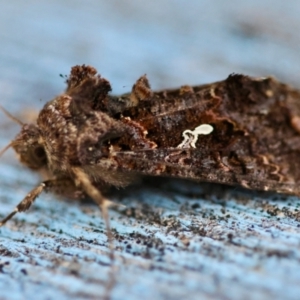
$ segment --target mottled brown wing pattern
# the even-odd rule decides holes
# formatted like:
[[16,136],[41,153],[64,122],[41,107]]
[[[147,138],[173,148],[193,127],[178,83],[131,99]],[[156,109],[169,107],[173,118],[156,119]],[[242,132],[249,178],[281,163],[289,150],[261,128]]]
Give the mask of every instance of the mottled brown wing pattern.
[[165,149],[163,150],[147,150],[135,152],[115,152],[114,157],[117,168],[122,171],[142,174],[150,176],[164,176],[189,179],[199,181],[231,185],[238,185],[250,189],[298,195],[300,194],[299,186],[294,182],[283,181],[283,176],[278,171],[278,166],[266,163],[263,157],[240,157],[238,161],[236,157],[225,156],[221,157],[219,152],[202,152],[197,149],[188,149],[179,151],[176,149]]
[[[101,180],[113,185],[127,185],[138,173],[156,176],[180,177],[219,183],[235,184],[255,189],[271,189],[279,192],[296,193],[296,186],[300,179],[299,163],[300,135],[300,116],[299,92],[271,78],[253,78],[241,75],[230,75],[226,80],[207,85],[202,85],[194,87],[184,86],[179,89],[152,92],[146,76],[142,76],[133,87],[132,92],[118,97],[106,96],[111,87],[106,80],[97,75],[94,69],[87,71],[78,66],[69,79],[67,92],[72,96],[71,110],[74,120],[79,119],[79,123],[83,123],[82,118],[88,120],[80,127],[76,156],[86,172],[90,172],[95,181]],[[184,146],[184,133],[192,134],[203,124],[209,124],[213,129],[212,133],[195,137],[194,144],[189,142]]]
[[[256,79],[241,75],[230,75],[227,80],[209,85],[194,87],[185,86],[178,90],[160,92],[151,94],[151,98],[141,100],[139,105],[124,109],[123,116],[139,123],[148,134],[143,137],[156,144],[155,149],[143,150],[132,142],[133,146],[129,152],[120,147],[122,139],[115,141],[111,141],[111,147],[122,151],[111,152],[114,167],[121,170],[133,172],[138,172],[149,175],[171,176],[236,185],[241,185],[248,188],[262,190],[270,190],[284,193],[299,194],[297,184],[300,179],[300,174],[298,166],[300,162],[299,148],[300,142],[299,128],[300,102],[299,92],[271,78],[262,78]],[[214,129],[212,133],[198,138],[196,144],[196,149],[177,149],[183,139],[182,134],[188,129],[192,130],[202,124],[211,124]],[[136,144],[139,138],[135,140]]]

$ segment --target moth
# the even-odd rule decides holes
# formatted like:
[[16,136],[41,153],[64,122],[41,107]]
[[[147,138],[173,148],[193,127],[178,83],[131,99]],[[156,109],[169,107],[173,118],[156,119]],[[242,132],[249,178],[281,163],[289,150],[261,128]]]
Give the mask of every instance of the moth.
[[295,195],[300,195],[300,93],[295,89],[270,77],[264,78],[254,78],[237,74],[233,74],[223,81],[191,87],[186,85],[176,89],[153,92],[145,75],[139,78],[133,86],[131,92],[120,96],[110,95],[111,87],[110,82],[101,77],[93,67],[84,65],[73,67],[66,81],[67,85],[65,92],[47,103],[40,112],[35,124],[25,124],[20,121],[21,129],[19,133],[2,152],[11,147],[15,150],[21,163],[33,170],[46,170],[50,179],[44,181],[30,191],[11,213],[0,222],[1,227],[17,213],[26,211],[44,190],[72,197],[90,197],[98,204],[109,228],[107,207],[113,203],[104,197],[102,191],[108,186],[124,187],[144,176],[187,178],[195,181],[240,186],[250,189]]

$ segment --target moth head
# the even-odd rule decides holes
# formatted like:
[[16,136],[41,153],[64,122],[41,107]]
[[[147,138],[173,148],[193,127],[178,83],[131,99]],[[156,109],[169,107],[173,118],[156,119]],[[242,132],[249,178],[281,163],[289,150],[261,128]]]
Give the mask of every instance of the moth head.
[[47,165],[47,158],[45,150],[43,144],[39,141],[41,141],[39,130],[37,126],[32,124],[24,124],[22,127],[20,132],[12,142],[10,143],[12,148],[14,149],[19,157],[19,161],[31,169],[35,170],[43,168]]
[[20,125],[21,125],[21,130],[14,140],[11,141],[5,148],[0,151],[0,156],[8,149],[11,147],[15,150],[18,156],[21,163],[34,170],[44,168],[47,164],[47,159],[44,147],[40,141],[41,141],[39,130],[37,126],[32,124],[25,124],[13,116],[7,111],[2,107],[0,105],[0,109],[12,120]]

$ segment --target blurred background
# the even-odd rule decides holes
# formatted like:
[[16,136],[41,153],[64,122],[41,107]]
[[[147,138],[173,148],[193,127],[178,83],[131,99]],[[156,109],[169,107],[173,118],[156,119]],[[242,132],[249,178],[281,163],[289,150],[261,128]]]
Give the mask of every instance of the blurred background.
[[94,65],[102,75],[111,81],[114,93],[127,92],[139,76],[146,73],[154,89],[178,86],[184,84],[198,84],[222,79],[232,72],[262,76],[270,74],[297,85],[300,75],[299,50],[300,46],[299,25],[300,1],[263,0],[241,1],[205,0],[183,1],[179,0],[141,1],[137,0],[83,1],[76,0],[28,1],[16,0],[2,2],[0,12],[0,78],[1,104],[10,107],[17,112],[23,104],[35,106],[41,100],[40,106],[54,95],[60,93],[64,87],[63,80],[57,75],[68,74],[71,66],[84,63]]
[[[300,297],[300,276],[299,267],[300,255],[299,200],[274,199],[266,202],[264,198],[259,200],[249,197],[215,200],[209,195],[205,198],[199,191],[193,194],[195,186],[179,184],[175,186],[187,193],[180,194],[171,189],[123,193],[123,201],[134,213],[111,211],[112,225],[116,232],[117,262],[117,274],[114,288],[108,288],[110,269],[107,244],[104,225],[95,206],[82,207],[80,204],[57,200],[55,196],[42,196],[28,214],[20,214],[0,230],[0,299],[31,299],[37,296],[41,299],[99,299],[108,291],[113,299],[296,299]],[[175,87],[185,84],[194,85],[225,79],[232,72],[256,76],[271,75],[300,88],[300,1],[264,0],[243,1],[239,0],[155,0],[151,1],[131,0],[50,0],[18,0],[0,1],[0,104],[21,119],[30,118],[30,113],[38,111],[45,103],[65,88],[64,80],[59,74],[68,75],[71,67],[77,64],[89,64],[97,68],[100,74],[110,81],[115,95],[127,92],[141,75],[147,74],[153,90]],[[0,216],[7,214],[38,181],[39,177],[20,166],[11,150],[0,160]],[[20,128],[0,112],[0,147],[7,145]],[[134,211],[143,207],[139,214]],[[162,223],[156,222],[161,217]]]

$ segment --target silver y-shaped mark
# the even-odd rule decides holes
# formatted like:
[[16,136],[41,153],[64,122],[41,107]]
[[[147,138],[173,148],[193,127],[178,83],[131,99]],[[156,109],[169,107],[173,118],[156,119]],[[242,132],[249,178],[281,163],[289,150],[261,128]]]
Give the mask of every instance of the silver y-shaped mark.
[[207,124],[202,124],[194,129],[193,131],[189,130],[185,130],[182,134],[182,135],[184,138],[183,142],[176,147],[179,148],[189,148],[190,146],[194,148],[196,148],[195,142],[196,143],[198,139],[198,135],[206,135],[210,134],[213,130],[213,128],[211,125]]

